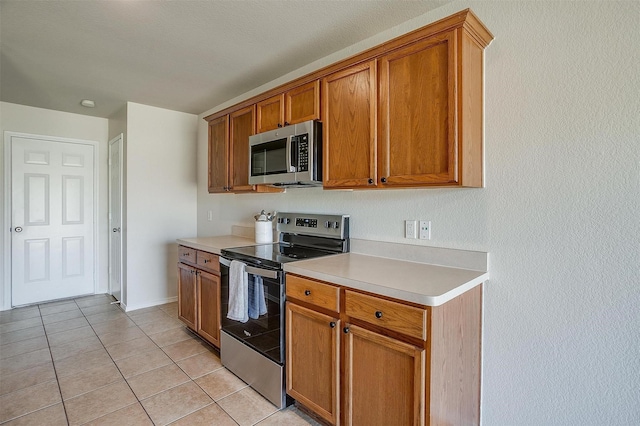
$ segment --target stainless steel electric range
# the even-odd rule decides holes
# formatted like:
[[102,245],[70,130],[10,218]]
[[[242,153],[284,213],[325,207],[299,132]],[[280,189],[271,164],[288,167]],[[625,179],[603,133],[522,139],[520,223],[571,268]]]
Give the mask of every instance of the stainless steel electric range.
[[[283,263],[349,252],[349,216],[300,213],[278,213],[276,223],[278,235],[278,243],[231,248],[221,250],[221,334],[220,349],[222,364],[279,408],[284,408],[289,403],[285,390],[285,286]],[[232,260],[242,262],[246,271],[250,297],[260,299],[261,309],[242,321],[227,318],[229,307],[229,272]]]

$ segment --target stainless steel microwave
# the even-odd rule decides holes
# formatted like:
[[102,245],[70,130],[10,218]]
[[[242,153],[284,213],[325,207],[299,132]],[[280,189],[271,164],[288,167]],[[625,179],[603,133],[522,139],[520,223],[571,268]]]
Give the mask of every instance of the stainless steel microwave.
[[320,121],[311,120],[270,131],[250,136],[249,141],[249,184],[270,184],[276,186],[322,186],[322,125]]

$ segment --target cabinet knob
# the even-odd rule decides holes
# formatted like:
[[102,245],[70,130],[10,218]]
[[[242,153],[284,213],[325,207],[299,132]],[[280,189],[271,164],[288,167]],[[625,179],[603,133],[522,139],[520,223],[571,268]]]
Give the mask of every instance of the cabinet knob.
[[386,183],[387,181],[386,177],[382,177],[381,179],[381,183]]
[[332,321],[332,322],[329,323],[329,325],[331,328],[335,328],[336,327],[336,323]]
[[287,126],[291,125],[290,124],[290,123],[285,121],[284,125]]
[[344,326],[343,331],[345,334],[349,333],[350,329],[349,331],[349,327],[345,327]]
[[382,318],[383,314],[382,311],[376,311],[375,313],[375,317],[379,319]]
[[309,296],[311,293],[311,291],[309,290],[305,290],[304,294],[307,296]]
[[281,123],[278,123],[277,126],[279,128],[283,127]]
[[368,184],[370,184],[370,185],[374,183],[374,180],[371,178],[368,179]]

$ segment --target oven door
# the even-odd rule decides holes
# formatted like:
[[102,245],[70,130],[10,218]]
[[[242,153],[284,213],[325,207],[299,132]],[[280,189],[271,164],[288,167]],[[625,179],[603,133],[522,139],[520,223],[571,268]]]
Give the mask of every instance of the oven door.
[[221,275],[221,328],[227,334],[280,365],[284,365],[284,340],[285,332],[284,328],[285,290],[283,275],[282,271],[265,269],[247,265],[246,269],[249,277],[249,284],[253,285],[255,279],[259,277],[262,281],[264,298],[266,307],[266,314],[260,315],[255,319],[250,318],[246,323],[233,320],[227,318],[229,298],[229,270],[230,260],[220,257]]

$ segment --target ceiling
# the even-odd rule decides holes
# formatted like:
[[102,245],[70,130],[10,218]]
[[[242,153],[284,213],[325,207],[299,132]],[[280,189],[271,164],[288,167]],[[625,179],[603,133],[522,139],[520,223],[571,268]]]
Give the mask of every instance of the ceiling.
[[[438,7],[452,0],[345,0],[337,1],[315,0],[180,0],[172,1],[150,0],[53,0],[45,1],[23,0],[0,0],[0,101],[107,118],[129,101],[179,111],[198,114],[312,62]],[[80,106],[81,99],[95,100],[96,107],[91,109]]]

